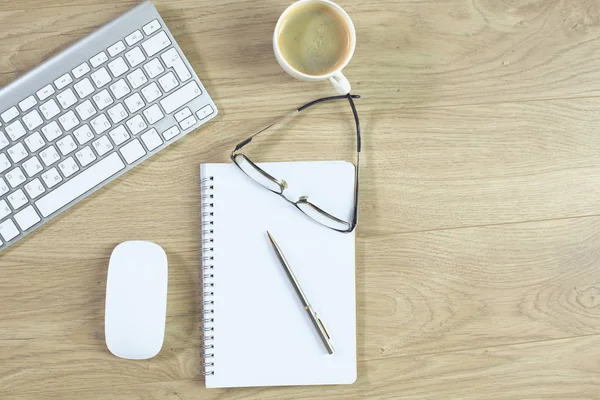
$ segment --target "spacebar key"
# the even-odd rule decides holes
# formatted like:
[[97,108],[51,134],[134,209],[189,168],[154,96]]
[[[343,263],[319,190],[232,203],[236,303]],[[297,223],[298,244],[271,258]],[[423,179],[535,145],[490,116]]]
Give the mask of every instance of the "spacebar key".
[[121,170],[126,167],[117,154],[113,153],[92,166],[39,200],[35,204],[43,216],[47,217],[90,190],[109,178]]

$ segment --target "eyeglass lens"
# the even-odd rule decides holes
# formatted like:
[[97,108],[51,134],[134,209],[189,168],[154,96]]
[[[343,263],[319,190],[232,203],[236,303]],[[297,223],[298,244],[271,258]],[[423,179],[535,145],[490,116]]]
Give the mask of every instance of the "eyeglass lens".
[[347,230],[351,225],[334,217],[327,213],[320,210],[311,204],[309,203],[300,201],[294,204],[305,214],[317,222],[325,226],[335,230],[343,231]]
[[269,190],[276,193],[280,194],[283,192],[282,188],[279,184],[263,174],[259,169],[242,154],[235,155],[234,161],[243,172],[257,183]]
[[349,224],[321,210],[307,201],[288,199],[283,193],[284,189],[276,182],[267,176],[242,154],[235,155],[234,161],[246,175],[265,188],[283,196],[287,200],[296,205],[299,210],[317,222],[332,229],[343,231],[349,229]]

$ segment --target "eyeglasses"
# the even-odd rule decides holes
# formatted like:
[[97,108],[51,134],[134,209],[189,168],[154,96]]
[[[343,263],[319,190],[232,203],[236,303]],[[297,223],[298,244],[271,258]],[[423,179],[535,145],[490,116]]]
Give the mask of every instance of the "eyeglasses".
[[[353,232],[357,224],[360,160],[361,143],[360,124],[356,108],[353,99],[359,99],[360,95],[348,95],[326,97],[315,100],[302,106],[259,131],[238,144],[231,154],[232,161],[250,178],[268,190],[278,195],[293,205],[307,216],[322,225],[334,230],[345,233]],[[297,115],[302,111],[312,106],[325,102],[347,99],[352,110],[356,126],[357,142],[357,152],[354,185],[354,203],[351,221],[347,222],[335,216],[310,202],[307,196],[301,196],[296,200],[288,198],[285,193],[288,188],[288,183],[283,179],[277,179],[258,166],[245,155],[239,152],[259,134]]]

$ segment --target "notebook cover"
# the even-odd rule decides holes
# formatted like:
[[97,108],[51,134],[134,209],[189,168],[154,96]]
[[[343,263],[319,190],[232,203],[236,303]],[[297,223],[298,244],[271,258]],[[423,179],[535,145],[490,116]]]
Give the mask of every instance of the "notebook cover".
[[[203,207],[204,247],[213,251],[204,252],[205,264],[214,266],[205,282],[205,299],[214,303],[205,305],[206,316],[215,320],[203,326],[214,330],[202,333],[206,336],[206,386],[210,388],[223,387],[337,384],[352,384],[356,379],[355,235],[340,233],[321,226],[300,212],[291,204],[252,181],[233,164],[203,164],[201,168]],[[265,163],[259,165],[274,176],[287,180],[291,199],[306,194],[314,204],[343,219],[350,220],[353,206],[354,166],[344,161],[318,162]],[[282,249],[310,303],[324,323],[335,345],[335,354],[328,354],[275,254],[266,234],[268,229]]]

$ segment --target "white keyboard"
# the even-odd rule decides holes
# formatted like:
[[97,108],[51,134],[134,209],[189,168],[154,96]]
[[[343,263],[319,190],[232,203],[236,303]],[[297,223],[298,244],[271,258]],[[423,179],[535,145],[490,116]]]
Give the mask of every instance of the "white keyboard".
[[0,90],[0,252],[90,194],[217,115],[216,107],[165,24],[151,2],[146,1]]

